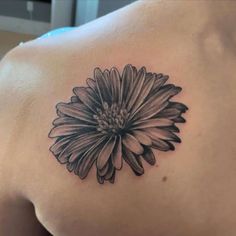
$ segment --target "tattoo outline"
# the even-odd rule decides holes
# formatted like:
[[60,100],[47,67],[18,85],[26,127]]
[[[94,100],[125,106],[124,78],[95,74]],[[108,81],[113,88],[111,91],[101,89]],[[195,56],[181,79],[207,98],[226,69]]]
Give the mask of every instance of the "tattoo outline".
[[129,64],[125,66],[121,76],[116,67],[102,71],[99,67],[94,69],[94,78],[87,78],[87,87],[75,87],[70,102],[66,103],[59,102],[56,107],[58,117],[53,122],[53,127],[49,134],[49,138],[56,139],[50,150],[56,158],[61,164],[66,164],[68,171],[73,172],[82,179],[86,178],[92,166],[96,165],[98,183],[103,184],[105,180],[114,183],[116,171],[122,169],[124,160],[137,176],[144,175],[144,169],[142,163],[142,158],[151,165],[155,165],[156,159],[153,153],[152,149],[157,149],[161,151],[175,150],[174,142],[181,143],[180,139],[176,134],[179,130],[175,123],[184,123],[185,119],[181,115],[189,109],[183,103],[170,101],[171,98],[179,93],[183,89],[172,84],[165,84],[170,76],[159,73],[155,73],[147,72],[145,67],[139,69]]

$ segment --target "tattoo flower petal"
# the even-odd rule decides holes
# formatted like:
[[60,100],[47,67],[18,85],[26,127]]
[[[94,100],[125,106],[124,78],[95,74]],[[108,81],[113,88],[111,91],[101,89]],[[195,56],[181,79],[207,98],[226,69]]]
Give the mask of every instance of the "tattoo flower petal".
[[97,168],[97,180],[102,185],[106,180],[114,184],[116,171],[121,170],[125,161],[137,176],[144,174],[144,168],[141,161],[144,160],[151,165],[155,165],[156,159],[152,149],[163,151],[175,150],[173,143],[181,143],[180,139],[176,134],[179,130],[174,123],[184,123],[185,119],[181,115],[189,109],[183,104],[178,102],[170,101],[170,99],[181,91],[181,88],[171,84],[165,84],[169,76],[161,74],[146,72],[145,66],[138,70],[133,65],[127,64],[121,75],[115,67],[110,70],[101,71],[100,67],[94,69],[94,78],[87,78],[87,87],[75,87],[73,90],[74,94],[69,103],[58,103],[56,107],[58,116],[53,122],[53,127],[49,133],[49,137],[55,139],[55,143],[51,146],[50,150],[61,164],[66,164],[68,171],[73,172],[82,179],[86,178],[93,165]]

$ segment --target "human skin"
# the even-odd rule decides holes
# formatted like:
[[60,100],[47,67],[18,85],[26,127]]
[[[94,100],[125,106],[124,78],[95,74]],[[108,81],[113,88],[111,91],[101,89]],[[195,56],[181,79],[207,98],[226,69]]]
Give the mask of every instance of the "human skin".
[[[140,1],[70,32],[59,36],[30,42],[14,49],[0,62],[0,162],[0,235],[48,235],[39,222],[53,235],[105,235],[196,236],[223,235],[232,236],[236,233],[235,219],[236,215],[235,187],[236,183],[235,145],[236,133],[234,125],[236,119],[235,98],[236,74],[235,46],[236,34],[234,25],[236,9],[236,3],[232,1]],[[144,163],[145,174],[139,177],[134,176],[126,164],[119,173],[114,184],[107,183],[100,186],[95,179],[96,172],[94,167],[85,180],[81,180],[57,162],[49,149],[54,142],[47,137],[56,116],[55,104],[62,101],[67,102],[72,95],[72,89],[77,86],[84,86],[87,78],[92,76],[95,66],[104,69],[116,66],[120,72],[126,64],[132,64],[139,68],[145,66],[148,71],[165,73],[170,76],[169,82],[182,87],[183,91],[175,97],[175,101],[184,102],[190,109],[184,116],[187,122],[179,125],[182,143],[176,145],[176,150],[172,152],[154,152],[158,163],[153,167]]]

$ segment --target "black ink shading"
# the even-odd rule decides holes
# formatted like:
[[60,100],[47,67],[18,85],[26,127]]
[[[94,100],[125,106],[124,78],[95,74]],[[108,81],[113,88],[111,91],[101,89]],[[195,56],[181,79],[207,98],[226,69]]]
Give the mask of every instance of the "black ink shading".
[[97,179],[100,184],[104,184],[105,179],[114,184],[116,171],[122,169],[124,161],[128,164],[135,174],[139,176],[144,174],[144,169],[142,163],[143,159],[152,166],[156,163],[156,159],[153,153],[153,148],[162,151],[175,150],[173,143],[181,143],[180,139],[176,134],[179,130],[174,123],[182,123],[186,120],[180,115],[188,109],[184,104],[178,102],[170,101],[170,99],[181,91],[181,88],[171,84],[165,84],[169,76],[161,74],[146,72],[145,66],[139,69],[131,65],[126,65],[121,76],[115,66],[110,70],[107,69],[102,72],[100,68],[95,68],[94,73],[94,78],[87,78],[87,87],[75,87],[73,90],[74,94],[69,103],[57,103],[56,108],[58,117],[53,122],[54,126],[49,134],[49,138],[55,138],[55,143],[51,146],[50,150],[61,164],[66,164],[68,171],[73,172],[82,179],[86,178],[91,167],[95,164],[97,171]]

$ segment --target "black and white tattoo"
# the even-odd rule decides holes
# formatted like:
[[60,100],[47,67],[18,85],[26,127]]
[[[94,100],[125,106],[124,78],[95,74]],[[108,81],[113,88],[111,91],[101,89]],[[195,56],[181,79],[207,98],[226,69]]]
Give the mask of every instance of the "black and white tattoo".
[[188,109],[183,103],[170,101],[170,99],[181,91],[181,88],[171,84],[165,84],[169,76],[161,74],[146,72],[145,66],[139,69],[131,65],[126,65],[121,76],[115,66],[110,70],[106,70],[102,72],[100,68],[95,68],[93,79],[87,78],[87,87],[76,87],[73,89],[74,95],[69,103],[58,103],[56,106],[58,116],[53,122],[54,126],[49,134],[49,138],[55,138],[55,143],[51,146],[50,150],[61,164],[66,164],[67,170],[72,171],[82,179],[86,178],[94,162],[97,170],[97,180],[102,185],[106,179],[114,184],[116,171],[122,169],[124,161],[128,164],[135,174],[139,176],[145,173],[142,163],[142,159],[151,165],[155,165],[156,161],[153,150],[165,151],[174,150],[173,142],[182,142],[176,134],[179,130],[174,123],[182,123],[186,120],[180,115]]

